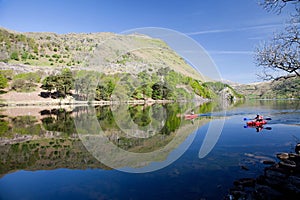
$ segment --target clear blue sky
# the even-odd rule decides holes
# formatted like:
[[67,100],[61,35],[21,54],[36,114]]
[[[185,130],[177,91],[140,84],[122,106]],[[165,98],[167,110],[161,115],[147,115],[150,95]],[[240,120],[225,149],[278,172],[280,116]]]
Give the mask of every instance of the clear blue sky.
[[258,67],[254,63],[253,52],[258,44],[262,41],[272,37],[273,33],[281,29],[286,21],[288,14],[293,8],[292,6],[286,7],[284,11],[281,15],[266,12],[263,8],[258,5],[258,0],[143,0],[46,0],[0,0],[0,26],[9,29],[22,32],[54,32],[58,33],[83,32],[87,33],[94,32],[110,32],[119,33],[131,29],[145,27],[158,27],[171,29],[186,34],[192,38],[205,48],[216,64],[220,71],[223,78],[229,80],[242,83],[246,83],[258,81],[256,75]]

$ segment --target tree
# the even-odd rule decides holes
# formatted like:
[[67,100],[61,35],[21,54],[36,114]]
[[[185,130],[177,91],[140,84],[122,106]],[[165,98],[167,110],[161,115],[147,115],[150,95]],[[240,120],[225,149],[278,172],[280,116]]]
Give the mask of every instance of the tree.
[[74,88],[74,81],[72,73],[70,69],[66,68],[64,68],[61,73],[61,74],[57,76],[57,83],[56,88],[58,92],[63,94],[63,96],[67,96],[65,95],[70,92],[70,90]]
[[260,2],[260,5],[264,7],[267,11],[273,11],[277,13],[281,13],[282,9],[285,7],[288,2],[292,2],[296,3],[300,2],[300,0],[262,0],[264,1]]
[[19,61],[19,55],[17,51],[13,51],[15,52],[12,52],[10,58],[13,60]]
[[47,77],[43,80],[43,83],[41,87],[43,88],[41,89],[44,89],[50,92],[51,94],[51,91],[55,89],[57,78],[56,76],[52,75]]
[[97,87],[96,88],[96,95],[95,99],[98,100],[104,100],[108,101],[112,99],[111,98],[113,92],[116,85],[116,83],[112,80],[108,80],[108,82],[100,84],[99,83]]
[[43,83],[42,88],[47,90],[50,92],[54,89],[56,89],[58,96],[62,95],[64,98],[69,92],[70,94],[70,90],[74,88],[74,81],[72,73],[70,69],[66,68],[62,70],[60,74],[56,75],[52,75],[47,77],[43,80]]
[[295,10],[297,11],[293,14],[292,14],[288,24],[284,30],[280,33],[275,35],[271,40],[263,43],[257,48],[255,58],[257,65],[262,67],[262,74],[258,75],[265,80],[276,80],[282,78],[286,78],[295,76],[300,77],[300,27],[299,29],[300,21],[300,8],[298,7],[300,0],[264,0],[263,5],[266,9],[271,10],[279,9],[281,13],[281,11],[287,2],[294,2],[296,5]]
[[8,81],[6,77],[4,77],[1,73],[0,76],[0,89],[5,89],[3,88],[7,87]]

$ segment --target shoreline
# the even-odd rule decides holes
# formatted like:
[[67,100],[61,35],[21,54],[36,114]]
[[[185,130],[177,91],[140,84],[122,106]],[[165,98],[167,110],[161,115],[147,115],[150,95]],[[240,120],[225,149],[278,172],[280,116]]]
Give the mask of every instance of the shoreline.
[[136,100],[113,101],[79,101],[73,100],[69,101],[63,100],[40,101],[6,101],[0,102],[0,108],[14,107],[31,106],[86,106],[93,105],[97,106],[98,105],[102,106],[109,105],[118,105],[122,104],[135,105],[145,105],[160,104],[173,103],[192,102],[203,103],[211,101],[208,99],[204,99],[202,100],[193,100],[189,101],[183,100]]

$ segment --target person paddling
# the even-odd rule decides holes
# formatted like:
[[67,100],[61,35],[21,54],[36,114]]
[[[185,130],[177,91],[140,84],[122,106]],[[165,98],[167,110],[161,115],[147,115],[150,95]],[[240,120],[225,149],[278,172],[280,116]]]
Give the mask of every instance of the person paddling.
[[258,114],[257,115],[254,119],[256,122],[260,122],[263,121],[263,117]]

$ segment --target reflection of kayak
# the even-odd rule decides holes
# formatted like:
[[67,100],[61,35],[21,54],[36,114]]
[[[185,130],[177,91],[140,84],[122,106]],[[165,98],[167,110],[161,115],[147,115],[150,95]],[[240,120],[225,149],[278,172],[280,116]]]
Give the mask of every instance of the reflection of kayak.
[[186,114],[185,117],[185,119],[194,119],[200,116],[198,115],[200,114]]
[[263,125],[268,123],[267,122],[266,120],[261,120],[263,121],[248,121],[247,124],[249,126],[254,126],[258,127]]

